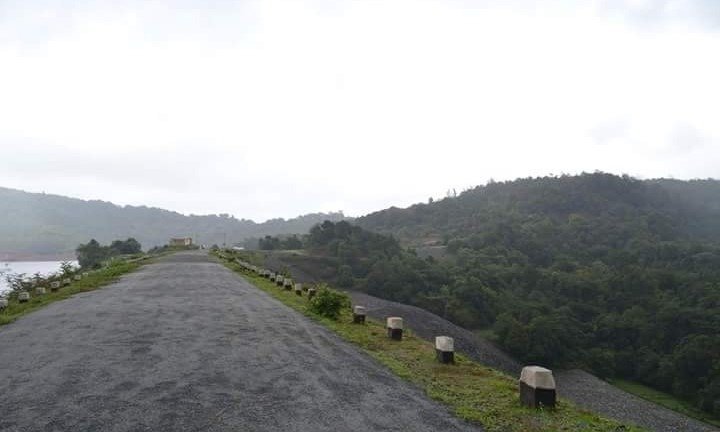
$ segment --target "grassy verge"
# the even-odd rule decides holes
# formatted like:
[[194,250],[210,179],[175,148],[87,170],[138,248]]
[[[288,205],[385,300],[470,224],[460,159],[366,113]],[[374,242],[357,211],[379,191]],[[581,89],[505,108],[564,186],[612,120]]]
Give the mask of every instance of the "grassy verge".
[[636,432],[642,429],[602,418],[579,408],[564,400],[560,400],[556,410],[535,410],[522,408],[519,403],[517,379],[481,365],[461,355],[456,355],[456,365],[442,365],[435,361],[434,346],[406,331],[402,342],[396,342],[386,338],[386,331],[382,323],[370,320],[364,325],[352,324],[351,312],[347,309],[336,322],[309,312],[307,298],[298,296],[291,291],[285,291],[269,281],[243,269],[235,262],[225,259],[223,263],[229,268],[239,273],[256,286],[287,305],[335,331],[338,335],[360,347],[400,377],[422,388],[428,396],[446,405],[459,417],[471,422],[482,424],[488,432],[533,432],[580,431],[615,432],[619,431]]
[[720,419],[710,416],[706,413],[698,409],[690,403],[679,399],[669,394],[654,389],[638,383],[618,379],[614,379],[610,382],[616,386],[627,392],[675,411],[690,417],[715,426],[720,427]]
[[47,293],[43,295],[36,295],[31,291],[31,298],[29,302],[25,303],[20,303],[15,300],[11,300],[7,309],[0,313],[0,326],[8,324],[14,321],[22,316],[41,308],[51,303],[68,298],[78,293],[95,290],[116,280],[121,276],[135,270],[147,261],[145,257],[140,259],[124,260],[115,261],[102,269],[91,272],[85,277],[79,281],[74,281],[68,286],[62,287],[58,292],[51,292],[47,286]]

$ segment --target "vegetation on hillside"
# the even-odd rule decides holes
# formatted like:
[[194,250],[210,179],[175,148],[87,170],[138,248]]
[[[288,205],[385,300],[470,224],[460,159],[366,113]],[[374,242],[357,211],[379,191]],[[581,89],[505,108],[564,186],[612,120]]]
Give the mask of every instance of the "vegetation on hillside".
[[286,250],[301,249],[303,246],[302,242],[297,235],[293,235],[281,237],[276,237],[268,235],[263,238],[257,239],[257,248],[261,250]]
[[250,237],[288,233],[306,233],[311,226],[324,220],[341,220],[345,216],[341,213],[325,213],[310,214],[287,220],[280,218],[258,223],[244,219],[238,219],[227,214],[201,216],[193,215],[187,216],[174,212],[150,207],[118,206],[107,202],[82,200],[47,194],[29,193],[0,187],[0,257],[7,255],[14,256],[71,255],[77,245],[94,237],[99,243],[108,243],[119,237],[132,237],[148,247],[166,244],[171,237],[193,237],[196,244],[231,244]]
[[604,174],[587,174],[583,176],[531,179],[489,184],[431,204],[413,206],[407,210],[392,209],[357,220],[362,226],[414,240],[415,244],[443,243],[448,251],[447,260],[421,259],[413,250],[403,249],[397,240],[344,223],[326,222],[313,228],[305,241],[310,254],[287,257],[297,265],[316,268],[323,278],[391,300],[417,305],[447,318],[467,328],[491,330],[499,344],[522,361],[558,367],[581,366],[601,376],[633,380],[673,394],[714,415],[720,416],[720,252],[717,241],[720,236],[720,183],[713,181],[681,182],[656,181],[648,182]]

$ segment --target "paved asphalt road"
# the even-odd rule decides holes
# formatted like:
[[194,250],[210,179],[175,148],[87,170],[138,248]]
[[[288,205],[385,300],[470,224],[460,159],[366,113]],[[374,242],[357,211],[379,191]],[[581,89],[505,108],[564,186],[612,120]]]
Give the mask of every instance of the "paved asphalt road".
[[401,381],[376,362],[330,332],[264,294],[201,252],[175,254],[125,277],[111,286],[53,304],[0,329],[0,431],[466,431],[479,430],[453,418],[446,410],[426,398],[419,390]]

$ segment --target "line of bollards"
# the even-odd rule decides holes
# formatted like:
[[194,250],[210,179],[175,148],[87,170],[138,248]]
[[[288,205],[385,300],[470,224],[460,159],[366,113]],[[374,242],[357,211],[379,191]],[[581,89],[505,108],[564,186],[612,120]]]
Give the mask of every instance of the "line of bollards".
[[[18,303],[28,303],[31,299],[31,294],[30,290],[33,290],[36,296],[42,296],[47,294],[47,286],[39,286],[33,283],[31,287],[26,290],[18,292],[17,297]],[[49,282],[49,286],[50,292],[58,292],[62,286],[66,286],[71,284],[72,280],[79,281],[88,276],[89,276],[89,272],[82,272],[84,273],[74,275],[72,278],[65,278],[60,281],[53,281]],[[9,306],[9,299],[5,297],[0,297],[0,311],[6,310]]]
[[308,298],[312,299],[316,293],[316,290],[305,287],[300,283],[295,283],[290,277],[286,277],[282,274],[276,273],[268,269],[261,268],[239,259],[235,259],[235,262],[241,266],[245,270],[250,271],[264,278],[268,279],[276,285],[285,289],[285,290],[295,292],[295,295],[302,296],[304,291],[308,291]]
[[[522,369],[519,381],[519,388],[520,402],[522,406],[533,408],[554,408],[556,404],[556,386],[552,371],[541,366],[527,366]],[[296,295],[302,296],[303,291],[307,291],[308,299],[312,299],[316,294],[316,288],[305,287],[300,283],[295,283],[290,279],[266,269],[261,269],[243,261],[236,260],[242,267],[274,282],[289,291],[294,291]],[[436,336],[435,341],[435,350],[437,362],[450,365],[455,364],[454,345],[454,338],[447,336]],[[402,317],[386,317],[387,338],[397,341],[402,341],[404,324]],[[365,324],[367,313],[366,306],[356,305],[352,308],[353,324]],[[1,297],[0,299],[0,310],[4,309]],[[51,284],[51,289],[57,281]],[[7,307],[7,300],[4,305]]]

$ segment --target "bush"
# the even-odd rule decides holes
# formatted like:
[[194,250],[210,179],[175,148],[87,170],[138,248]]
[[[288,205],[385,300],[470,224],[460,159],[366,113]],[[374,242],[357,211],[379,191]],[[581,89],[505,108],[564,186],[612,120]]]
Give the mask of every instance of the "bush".
[[330,288],[326,284],[322,284],[317,287],[317,293],[310,301],[310,311],[319,315],[327,317],[335,320],[338,319],[343,308],[349,308],[351,304],[350,298],[345,294]]

